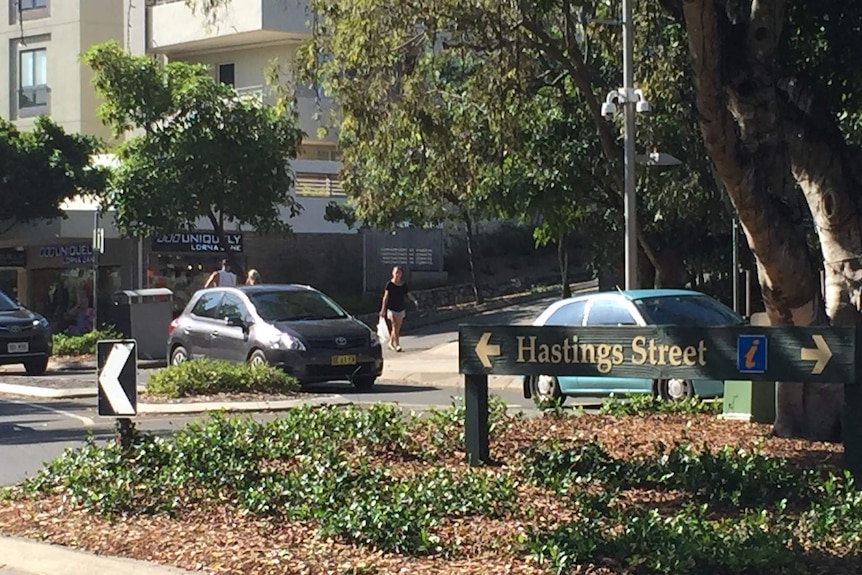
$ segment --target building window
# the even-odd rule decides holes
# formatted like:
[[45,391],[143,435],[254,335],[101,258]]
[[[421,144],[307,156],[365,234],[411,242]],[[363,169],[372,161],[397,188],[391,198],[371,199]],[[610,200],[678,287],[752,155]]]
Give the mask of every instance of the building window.
[[20,7],[22,11],[38,9],[47,7],[48,0],[18,0]]
[[10,11],[9,18],[10,16],[9,24],[16,24],[20,21],[33,20],[41,19],[50,17],[50,0],[9,0]]
[[217,79],[220,83],[227,84],[231,86],[235,86],[235,66],[232,62],[227,64],[218,64],[218,75]]
[[39,49],[19,51],[19,95],[18,102],[19,112],[27,112],[40,113],[44,112],[48,104],[47,63],[47,51],[44,47]]

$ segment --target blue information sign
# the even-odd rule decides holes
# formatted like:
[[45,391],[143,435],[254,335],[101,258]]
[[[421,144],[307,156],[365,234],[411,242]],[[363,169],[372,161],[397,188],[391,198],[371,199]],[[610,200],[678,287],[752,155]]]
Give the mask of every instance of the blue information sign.
[[737,368],[740,373],[765,373],[767,370],[767,337],[764,335],[739,335],[737,341]]

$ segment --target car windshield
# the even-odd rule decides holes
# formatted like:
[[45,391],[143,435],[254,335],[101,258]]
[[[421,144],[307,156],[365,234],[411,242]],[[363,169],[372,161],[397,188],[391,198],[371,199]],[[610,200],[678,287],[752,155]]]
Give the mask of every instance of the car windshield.
[[269,322],[338,319],[347,317],[347,313],[331,299],[321,293],[313,291],[267,291],[248,294],[260,317]]
[[5,312],[18,310],[19,308],[18,304],[4,293],[0,291],[0,311]]
[[706,326],[716,326],[735,325],[744,323],[744,319],[722,304],[710,297],[703,295],[689,295],[644,298],[633,302],[640,310],[648,324],[655,325]]

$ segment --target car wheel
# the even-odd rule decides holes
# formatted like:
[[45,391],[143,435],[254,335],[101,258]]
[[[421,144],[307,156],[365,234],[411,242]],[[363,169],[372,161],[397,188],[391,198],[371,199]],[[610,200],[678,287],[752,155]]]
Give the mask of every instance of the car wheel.
[[259,350],[254,350],[249,357],[248,362],[249,366],[264,366],[268,365],[268,362],[266,356],[263,351]]
[[659,381],[658,386],[659,394],[662,399],[666,401],[681,401],[690,398],[694,395],[693,387],[690,380],[678,378],[673,378]]
[[34,376],[38,376],[42,375],[46,372],[48,363],[48,356],[41,358],[28,360],[24,362],[24,365],[27,375]]
[[177,346],[172,350],[170,360],[170,365],[176,366],[181,364],[188,360],[188,353],[186,349],[182,346]]
[[558,380],[555,376],[545,375],[540,375],[532,379],[532,389],[531,394],[535,404],[540,409],[547,409],[558,405],[562,405],[566,400],[566,396],[561,392]]
[[366,377],[354,377],[352,380],[352,384],[357,391],[367,391],[371,390],[374,385],[376,381],[375,377],[364,376]]

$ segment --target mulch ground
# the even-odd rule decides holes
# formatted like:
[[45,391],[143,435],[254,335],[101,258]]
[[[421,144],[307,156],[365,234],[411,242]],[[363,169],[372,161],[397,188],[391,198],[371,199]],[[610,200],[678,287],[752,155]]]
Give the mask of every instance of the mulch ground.
[[[459,541],[456,551],[448,556],[409,558],[387,551],[368,548],[320,536],[313,525],[262,519],[221,505],[208,509],[191,509],[172,518],[165,515],[104,519],[71,507],[58,497],[45,497],[37,501],[0,501],[0,531],[103,554],[149,560],[203,573],[256,575],[297,574],[396,574],[400,575],[489,574],[547,575],[548,571],[525,556],[517,543],[518,536],[533,527],[551,528],[572,518],[572,506],[524,482],[519,488],[524,510],[505,520],[482,518],[446,521],[437,532],[444,541]],[[645,417],[582,416],[561,419],[545,418],[519,421],[492,439],[491,456],[503,466],[497,472],[507,472],[520,449],[553,439],[570,442],[596,438],[613,457],[626,458],[654,453],[654,444],[659,441],[669,446],[680,439],[698,447],[720,448],[726,445],[759,450],[769,455],[787,459],[795,466],[840,469],[842,445],[772,438],[769,426],[720,420],[713,416],[656,415]],[[432,465],[415,461],[394,461],[383,457],[375,463],[392,467],[392,476],[426,472]],[[667,505],[667,498],[685,498],[685,494],[632,490],[625,497],[644,504]],[[578,575],[603,575],[626,573],[620,566],[606,563],[598,565],[584,565],[572,572]],[[463,469],[463,452],[433,463]],[[856,573],[824,564],[824,568],[804,572]]]

